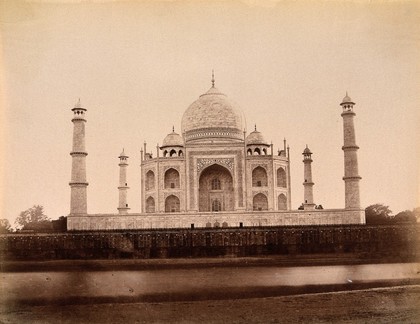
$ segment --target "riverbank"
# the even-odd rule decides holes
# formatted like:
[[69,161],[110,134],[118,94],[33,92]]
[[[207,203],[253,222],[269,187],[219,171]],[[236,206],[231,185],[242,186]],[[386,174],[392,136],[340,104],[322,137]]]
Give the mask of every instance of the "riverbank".
[[[68,272],[75,271],[128,271],[170,269],[194,269],[214,267],[246,267],[261,266],[284,267],[291,267],[316,266],[374,264],[399,263],[404,262],[399,256],[380,256],[374,257],[361,253],[338,253],[334,254],[309,254],[287,255],[268,256],[258,257],[240,257],[234,258],[226,257],[204,258],[183,258],[161,259],[137,259],[85,260],[61,260],[39,261],[21,260],[23,261],[0,261],[0,272],[28,272],[51,271],[64,271]],[[410,261],[415,262],[420,262],[417,258]]]
[[289,296],[258,298],[198,301],[135,303],[124,303],[120,304],[112,303],[82,305],[50,306],[25,306],[2,308],[0,312],[0,323],[139,323],[283,323],[287,322],[292,323],[302,322],[309,323],[363,323],[370,322],[393,323],[418,323],[420,319],[420,285],[385,288],[377,288],[352,291],[321,293]]

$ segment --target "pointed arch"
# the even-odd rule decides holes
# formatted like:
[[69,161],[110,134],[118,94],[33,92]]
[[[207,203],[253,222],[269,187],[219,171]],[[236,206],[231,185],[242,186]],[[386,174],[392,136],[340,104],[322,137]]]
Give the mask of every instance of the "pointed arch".
[[167,189],[180,188],[180,176],[178,171],[173,168],[171,168],[167,170],[164,175],[164,188]]
[[287,210],[287,199],[285,195],[284,194],[280,194],[278,197],[278,210]]
[[262,187],[267,186],[268,181],[267,178],[267,173],[265,169],[263,167],[259,166],[252,171],[252,186],[255,187]]
[[252,150],[250,147],[247,151],[247,155],[252,155]]
[[255,148],[254,151],[255,154],[260,155],[261,155],[261,150],[259,148]]
[[218,164],[214,164],[205,168],[201,173],[199,180],[199,211],[212,211],[217,199],[220,203],[220,207],[218,204],[217,207],[218,211],[229,211],[234,209],[235,203],[234,197],[233,176],[227,168]]
[[177,154],[177,153],[175,149],[172,149],[170,152],[170,157],[174,157],[175,156],[176,158]]
[[258,211],[264,210],[268,210],[268,201],[267,196],[261,193],[257,193],[253,198],[253,210],[260,210]]
[[181,150],[179,150],[178,155],[179,157],[183,157],[183,151]]
[[154,213],[155,211],[155,202],[154,198],[150,196],[150,197],[147,198],[146,203],[146,213]]
[[150,170],[146,173],[146,177],[145,186],[146,191],[153,190],[155,187],[155,175],[153,171],[151,170]]
[[165,211],[166,213],[173,212],[179,212],[180,210],[180,201],[178,197],[174,195],[169,195],[165,200]]
[[285,170],[281,167],[277,169],[277,186],[280,187],[286,188],[287,187],[286,174]]

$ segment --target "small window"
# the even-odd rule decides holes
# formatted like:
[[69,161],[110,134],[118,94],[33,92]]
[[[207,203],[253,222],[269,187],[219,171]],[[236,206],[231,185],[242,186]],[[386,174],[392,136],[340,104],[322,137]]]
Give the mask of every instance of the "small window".
[[214,178],[212,181],[211,186],[213,191],[214,190],[221,190],[221,184],[219,179],[218,178]]
[[261,181],[257,181],[257,187],[261,187],[262,186],[262,182]]
[[175,183],[171,183],[170,187],[173,188],[175,188]]

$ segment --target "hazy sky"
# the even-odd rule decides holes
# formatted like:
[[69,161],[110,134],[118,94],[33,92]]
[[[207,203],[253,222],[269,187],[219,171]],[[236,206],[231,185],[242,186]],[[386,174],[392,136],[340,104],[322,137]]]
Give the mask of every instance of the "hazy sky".
[[71,110],[80,96],[82,104],[88,111],[86,128],[88,195],[88,213],[115,213],[118,202],[118,156],[123,147],[129,156],[128,182],[130,187],[128,201],[133,212],[140,212],[140,151],[144,140],[156,156],[156,147],[173,127],[180,132],[181,117],[188,106],[210,87],[211,69],[215,70],[216,86],[241,107],[246,117],[248,131],[252,131],[254,123],[276,150],[282,146],[285,136],[291,149],[292,191],[292,208],[297,208],[303,200],[303,166],[301,154],[307,143],[313,153],[314,200],[326,208],[343,208],[344,200],[341,101],[347,90],[355,103],[355,123],[359,157],[361,200],[363,206],[378,202],[387,204],[395,212],[419,206],[420,142],[419,122],[420,80],[420,1],[398,1],[389,2],[363,1],[279,1],[202,1],[146,2],[124,1],[36,2],[9,0],[0,4],[1,130],[1,217],[13,220],[19,213],[35,204],[42,204],[50,218],[69,214],[72,133]]

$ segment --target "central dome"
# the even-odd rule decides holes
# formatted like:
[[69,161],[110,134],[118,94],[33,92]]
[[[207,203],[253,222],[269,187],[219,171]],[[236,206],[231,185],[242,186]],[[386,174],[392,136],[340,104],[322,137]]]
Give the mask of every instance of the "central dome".
[[185,112],[182,119],[182,131],[186,142],[193,141],[211,140],[232,141],[243,141],[243,128],[241,112],[237,105],[228,100],[227,96],[213,86],[204,94],[199,97],[199,99],[192,103]]

